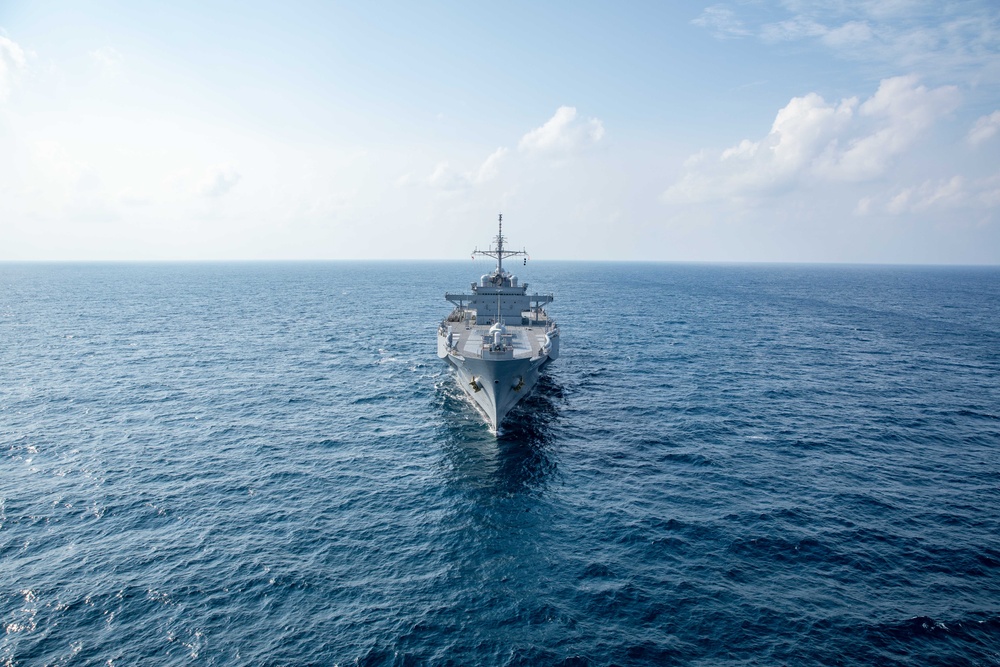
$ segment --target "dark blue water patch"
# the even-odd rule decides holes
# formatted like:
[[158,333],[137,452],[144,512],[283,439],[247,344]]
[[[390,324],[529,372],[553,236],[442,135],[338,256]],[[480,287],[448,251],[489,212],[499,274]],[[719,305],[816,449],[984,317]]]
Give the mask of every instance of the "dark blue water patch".
[[563,327],[562,354],[495,438],[434,353],[435,324],[449,309],[440,296],[469,282],[468,264],[334,263],[330,264],[2,265],[0,275],[0,662],[12,664],[561,664],[822,665],[997,664],[1000,660],[1000,499],[997,448],[1000,443],[1000,273],[996,269],[540,263],[521,277],[557,299],[550,310]]

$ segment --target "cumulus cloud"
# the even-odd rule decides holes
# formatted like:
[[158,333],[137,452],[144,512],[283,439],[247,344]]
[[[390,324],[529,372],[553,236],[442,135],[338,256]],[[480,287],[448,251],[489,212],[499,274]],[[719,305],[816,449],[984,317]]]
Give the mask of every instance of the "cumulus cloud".
[[396,186],[401,187],[422,183],[442,192],[457,192],[481,186],[497,179],[511,160],[521,160],[534,155],[545,155],[560,158],[598,142],[603,138],[605,130],[601,121],[596,118],[580,118],[575,107],[561,106],[547,122],[523,135],[519,141],[517,154],[512,154],[508,147],[498,147],[477,167],[470,169],[455,168],[450,161],[439,162],[425,179],[416,179],[408,172],[397,179]]
[[991,114],[980,117],[974,124],[967,136],[968,143],[973,146],[977,146],[987,141],[996,135],[1000,129],[1000,109]]
[[862,180],[879,175],[886,169],[891,159],[903,152],[939,118],[955,110],[960,102],[958,90],[953,86],[944,86],[931,90],[918,83],[916,77],[906,76],[883,80],[874,96],[860,106],[859,115],[861,134],[850,139],[843,151],[834,147],[817,161],[817,169],[830,175],[849,180]]
[[[563,106],[558,108],[553,116],[541,126],[527,132],[519,141],[518,152],[521,161],[532,156],[549,156],[558,159],[598,142],[603,138],[605,130],[601,121],[595,118],[580,118],[575,107]],[[457,169],[448,161],[439,162],[423,183],[442,192],[455,192],[469,189],[492,181],[499,176],[505,163],[512,159],[511,151],[505,147],[499,147],[477,167],[470,170]],[[414,183],[411,174],[405,174],[396,181],[396,186],[405,186]]]
[[434,170],[427,179],[427,184],[436,189],[448,191],[464,189],[470,185],[472,181],[469,175],[457,171],[452,168],[448,162],[442,162],[437,164]]
[[25,51],[15,42],[4,36],[0,35],[0,102],[6,100],[20,72],[26,65]]
[[[484,184],[496,178],[499,173],[501,166],[509,152],[507,148],[500,147],[487,157],[479,167],[471,171],[459,171],[455,169],[446,161],[437,164],[434,170],[426,180],[427,185],[442,191],[454,191],[463,190],[473,186]],[[397,185],[408,185],[410,181],[410,175],[406,174],[397,181]]]
[[231,164],[214,166],[207,172],[197,187],[197,193],[202,196],[216,198],[221,197],[228,193],[238,184],[242,177]]
[[565,153],[600,141],[604,134],[603,122],[595,118],[577,120],[577,108],[566,106],[558,107],[554,115],[543,125],[530,131],[521,138],[518,147],[520,151],[530,153]]
[[855,208],[854,213],[861,216],[887,213],[896,216],[934,212],[963,210],[962,218],[972,211],[994,211],[1000,203],[1000,173],[983,178],[970,178],[960,175],[937,179],[928,179],[919,184],[890,188],[880,194],[872,195],[862,198]]
[[1000,202],[1000,173],[988,177],[972,179],[962,175],[956,175],[941,179],[928,179],[919,184],[890,188],[881,194],[868,196],[861,199],[855,209],[857,215],[885,213],[896,216],[934,211],[944,211],[961,209],[993,211]]
[[882,175],[895,160],[916,142],[937,119],[953,110],[958,105],[958,92],[954,87],[926,88],[912,76],[884,79],[875,93],[861,104],[857,98],[848,98],[835,103],[828,102],[816,93],[794,98],[778,112],[768,134],[760,140],[746,139],[713,157],[713,153],[704,150],[688,160],[683,175],[665,193],[666,200],[676,202],[698,202],[721,198],[759,196],[802,184],[869,180]]
[[965,203],[966,197],[964,186],[964,179],[957,175],[950,179],[936,182],[928,181],[919,186],[904,188],[890,198],[886,207],[887,211],[893,214],[900,214],[908,212],[919,212],[935,206],[950,208]]
[[484,183],[496,177],[499,172],[500,166],[508,152],[508,148],[500,147],[488,157],[475,173],[472,178],[473,182],[477,183]]

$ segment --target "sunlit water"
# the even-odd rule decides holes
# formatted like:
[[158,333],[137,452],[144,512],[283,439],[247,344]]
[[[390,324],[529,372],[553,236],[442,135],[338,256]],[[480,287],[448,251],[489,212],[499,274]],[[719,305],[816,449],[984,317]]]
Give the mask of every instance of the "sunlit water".
[[1000,664],[1000,269],[538,263],[522,269],[533,290],[556,293],[550,311],[562,327],[562,354],[496,440],[435,353],[435,326],[450,308],[441,295],[464,288],[481,270],[469,263],[386,263],[163,265],[0,265],[0,665],[580,664],[815,665]]

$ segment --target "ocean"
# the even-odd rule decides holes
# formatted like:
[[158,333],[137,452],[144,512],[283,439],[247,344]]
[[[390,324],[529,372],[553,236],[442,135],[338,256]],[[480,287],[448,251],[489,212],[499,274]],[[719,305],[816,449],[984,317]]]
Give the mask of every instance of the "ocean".
[[1000,665],[1000,268],[583,263],[538,261],[517,269],[530,291],[556,294],[548,312],[561,324],[561,354],[496,438],[435,354],[437,324],[451,310],[442,294],[466,288],[484,269],[470,262],[0,264],[0,665]]

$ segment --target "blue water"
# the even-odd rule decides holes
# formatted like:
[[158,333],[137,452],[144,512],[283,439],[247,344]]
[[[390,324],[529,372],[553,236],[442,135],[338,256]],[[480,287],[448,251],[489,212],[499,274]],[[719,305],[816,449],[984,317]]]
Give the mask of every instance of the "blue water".
[[1000,665],[1000,269],[978,268],[833,267],[546,263],[523,267],[522,278],[557,298],[549,310],[562,326],[562,354],[497,441],[434,353],[436,324],[450,310],[441,295],[467,285],[480,271],[468,263],[0,265],[0,665],[465,665]]

